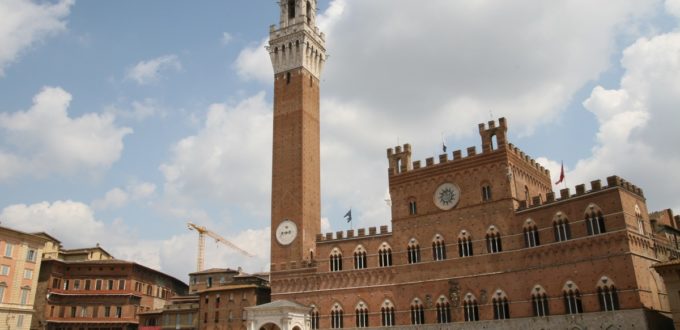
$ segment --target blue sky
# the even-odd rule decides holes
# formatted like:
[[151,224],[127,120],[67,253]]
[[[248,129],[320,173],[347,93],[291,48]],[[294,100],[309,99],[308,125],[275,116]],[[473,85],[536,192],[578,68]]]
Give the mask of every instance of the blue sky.
[[[278,22],[278,9],[274,1],[132,1],[51,1],[3,0],[0,4],[0,215],[1,224],[30,231],[45,230],[62,239],[66,248],[101,244],[119,258],[135,260],[183,278],[195,268],[196,236],[184,226],[188,220],[203,224],[258,256],[251,259],[209,242],[207,261],[208,267],[237,267],[256,272],[267,268],[271,157],[271,65],[264,47],[270,25]],[[450,151],[478,144],[477,123],[503,116],[509,120],[511,141],[558,175],[560,161],[564,161],[569,186],[617,174],[644,188],[651,209],[680,208],[677,168],[680,164],[680,150],[673,144],[680,136],[675,126],[680,120],[680,31],[680,0],[579,1],[540,3],[528,0],[497,3],[462,1],[333,0],[319,2],[319,26],[326,32],[329,60],[322,75],[322,223],[325,231],[347,229],[341,216],[352,206],[356,228],[389,223],[388,209],[384,202],[387,187],[385,149],[406,141],[414,146],[414,160],[438,155],[443,134]]]

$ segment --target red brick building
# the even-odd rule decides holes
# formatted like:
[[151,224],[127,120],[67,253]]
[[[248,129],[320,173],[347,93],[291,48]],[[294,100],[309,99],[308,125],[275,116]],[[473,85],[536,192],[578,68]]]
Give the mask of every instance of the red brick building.
[[43,260],[38,285],[36,303],[36,315],[32,328],[38,329],[69,330],[97,329],[102,330],[130,330],[138,328],[138,312],[162,308],[171,297],[178,294],[186,294],[187,284],[168,275],[133,262],[117,260],[64,261],[56,259]]
[[[271,279],[272,301],[290,301],[295,303],[274,303],[250,310],[249,329],[283,329],[415,326],[432,329],[462,327],[467,329],[616,328],[656,329],[671,327],[667,290],[652,265],[678,255],[676,218],[668,211],[650,213],[642,189],[614,175],[553,193],[550,172],[507,140],[508,123],[504,118],[479,125],[481,148],[472,147],[420,161],[411,160],[412,147],[408,144],[387,150],[387,163],[392,209],[391,231],[385,226],[319,235],[319,78],[325,57],[324,36],[315,25],[316,0],[280,1],[281,18],[279,27],[271,26],[269,49],[274,69],[274,129],[272,186]],[[263,312],[286,307],[308,306],[308,313],[284,322]]]

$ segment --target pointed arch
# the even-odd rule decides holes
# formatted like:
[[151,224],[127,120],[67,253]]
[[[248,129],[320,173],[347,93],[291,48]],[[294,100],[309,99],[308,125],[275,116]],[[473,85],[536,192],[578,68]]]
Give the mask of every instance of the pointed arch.
[[420,299],[418,298],[414,298],[411,303],[410,309],[411,313],[411,324],[416,325],[425,324],[425,317],[423,305]]
[[563,294],[566,314],[579,314],[583,313],[583,310],[580,291],[577,285],[573,281],[568,280],[563,287]]
[[531,292],[531,297],[533,313],[534,316],[541,317],[550,316],[549,307],[549,302],[547,294],[545,290],[542,286],[537,284],[533,288]]
[[615,285],[613,281],[606,276],[602,276],[598,282],[597,287],[598,299],[601,311],[611,311],[618,310],[619,306],[618,293]]
[[476,297],[472,293],[468,292],[465,296],[463,303],[464,314],[464,318],[466,322],[475,321],[479,321],[479,309]]
[[411,264],[417,263],[421,261],[420,254],[420,248],[417,239],[413,238],[411,238],[408,243],[407,248],[407,253],[408,263]]
[[492,300],[493,309],[494,313],[494,319],[498,320],[509,319],[510,317],[510,312],[509,307],[508,298],[505,292],[501,289],[497,289],[494,294]]
[[641,235],[645,235],[645,226],[640,207],[636,203],[634,210],[638,228],[638,233]]
[[368,311],[368,307],[366,303],[362,300],[360,300],[357,304],[355,308],[355,324],[357,328],[360,328],[369,327]]
[[380,246],[378,253],[379,259],[379,266],[382,267],[388,267],[392,266],[392,251],[391,247],[388,242],[383,242]]
[[540,245],[540,239],[538,229],[534,221],[530,218],[524,222],[523,228],[525,247],[529,248],[531,247],[535,247]]
[[495,253],[502,252],[502,246],[501,237],[500,233],[496,227],[492,225],[488,229],[486,235],[487,251],[490,253]]
[[381,322],[382,326],[393,326],[396,324],[395,319],[395,308],[393,302],[388,299],[387,299],[382,303],[381,308]]
[[437,234],[433,237],[432,244],[432,248],[433,260],[437,261],[446,259],[446,247],[444,239],[442,235],[441,234]]
[[331,310],[331,328],[343,328],[343,320],[344,312],[342,306],[339,302],[335,302],[332,307]]
[[354,269],[363,269],[367,268],[367,256],[366,249],[361,245],[357,245],[357,246],[354,251],[353,255],[354,259]]
[[310,306],[311,310],[310,317],[311,315],[311,328],[314,329],[319,329],[319,314],[317,306],[315,304],[311,304]]
[[436,309],[437,323],[443,324],[451,322],[451,309],[449,301],[445,295],[441,295],[437,300],[436,305]]
[[461,231],[458,236],[458,244],[459,256],[462,257],[469,257],[474,255],[473,250],[472,238],[471,237],[469,233],[465,230],[461,230]]
[[557,212],[553,218],[553,225],[555,240],[557,242],[565,241],[571,239],[571,234],[569,222],[568,218],[561,212]]
[[586,228],[588,235],[596,235],[601,234],[606,232],[605,224],[605,220],[602,211],[598,205],[592,203],[589,204],[584,213]]
[[333,248],[330,254],[329,259],[330,270],[331,272],[340,271],[342,270],[342,252],[339,247],[334,247],[336,248]]

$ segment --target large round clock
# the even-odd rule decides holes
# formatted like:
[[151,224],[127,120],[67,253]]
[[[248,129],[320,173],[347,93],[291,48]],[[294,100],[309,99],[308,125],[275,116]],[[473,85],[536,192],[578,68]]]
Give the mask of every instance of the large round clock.
[[436,190],[433,197],[435,205],[439,208],[443,210],[449,210],[456,206],[459,200],[460,196],[460,190],[458,186],[452,183],[444,183],[439,186]]
[[277,228],[276,233],[276,238],[278,242],[282,245],[288,245],[292,243],[295,239],[297,235],[297,227],[295,223],[288,219],[286,219],[280,223]]

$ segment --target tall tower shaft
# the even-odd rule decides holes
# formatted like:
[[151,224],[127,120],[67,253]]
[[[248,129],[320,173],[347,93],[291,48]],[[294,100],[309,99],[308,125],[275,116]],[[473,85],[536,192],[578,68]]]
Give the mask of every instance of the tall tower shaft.
[[319,82],[321,71],[326,58],[324,36],[315,24],[316,16],[316,0],[281,0],[280,5],[281,15],[279,29],[272,25],[270,29],[269,51],[274,71],[274,121],[273,144],[271,230],[271,256],[272,270],[286,269],[290,262],[300,263],[314,258],[316,234],[320,232],[320,171]]

